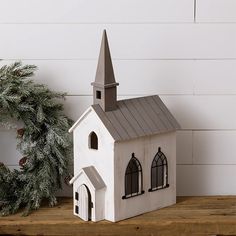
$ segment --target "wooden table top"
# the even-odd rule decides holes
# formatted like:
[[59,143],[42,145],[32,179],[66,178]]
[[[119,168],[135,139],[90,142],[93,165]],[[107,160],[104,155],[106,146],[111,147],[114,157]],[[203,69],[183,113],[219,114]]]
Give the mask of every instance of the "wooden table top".
[[236,197],[230,196],[225,197],[219,196],[212,197],[179,197],[175,205],[145,214],[115,223],[106,221],[96,222],[85,222],[72,215],[72,198],[63,198],[59,199],[59,205],[53,208],[43,207],[26,217],[22,217],[20,213],[10,216],[0,218],[0,235],[81,235],[98,236],[115,235],[130,236],[147,235],[151,236],[160,235],[172,235],[170,236],[183,235],[236,235]]

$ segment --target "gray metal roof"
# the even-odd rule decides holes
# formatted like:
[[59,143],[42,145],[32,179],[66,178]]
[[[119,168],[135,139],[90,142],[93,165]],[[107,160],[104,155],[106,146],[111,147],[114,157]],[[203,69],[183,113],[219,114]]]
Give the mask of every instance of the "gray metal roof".
[[108,111],[104,112],[102,108],[98,104],[92,105],[94,110],[106,127],[113,138],[117,141],[127,140],[144,136],[174,131],[180,128],[180,126],[176,120],[158,96],[154,95],[155,96],[150,96],[117,101],[118,108],[116,110]]

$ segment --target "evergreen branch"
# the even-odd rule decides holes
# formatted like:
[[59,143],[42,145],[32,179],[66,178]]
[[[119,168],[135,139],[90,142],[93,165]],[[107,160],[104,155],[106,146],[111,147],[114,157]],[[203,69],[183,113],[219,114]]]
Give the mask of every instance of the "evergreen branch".
[[0,207],[2,215],[15,214],[20,208],[25,207],[24,215],[28,215],[33,210],[39,208],[43,199],[48,199],[50,207],[56,204],[55,192],[62,186],[62,178],[67,174],[68,165],[72,152],[72,140],[67,131],[73,122],[63,114],[63,106],[58,101],[58,99],[64,99],[65,94],[51,91],[44,85],[34,83],[31,79],[37,67],[33,65],[27,65],[23,66],[20,62],[16,62],[9,66],[6,65],[0,68],[0,124],[9,124],[10,118],[23,121],[25,127],[23,127],[24,132],[18,139],[17,147],[25,157],[21,159],[25,160],[20,171],[16,170],[11,171],[4,165],[0,162]]

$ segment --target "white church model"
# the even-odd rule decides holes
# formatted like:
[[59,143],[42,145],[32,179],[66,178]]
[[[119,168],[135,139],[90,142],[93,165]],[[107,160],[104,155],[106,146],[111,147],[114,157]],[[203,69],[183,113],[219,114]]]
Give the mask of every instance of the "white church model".
[[71,128],[69,132],[73,131],[74,147],[74,176],[70,182],[73,186],[74,200],[74,214],[84,220],[100,221],[104,219],[115,222],[147,212],[171,205],[176,202],[176,131],[180,126],[165,105],[157,95],[121,100],[117,101],[117,88],[118,84],[115,80],[111,58],[106,33],[104,30],[100,52],[95,82],[92,83],[93,89],[93,104],[84,113]]

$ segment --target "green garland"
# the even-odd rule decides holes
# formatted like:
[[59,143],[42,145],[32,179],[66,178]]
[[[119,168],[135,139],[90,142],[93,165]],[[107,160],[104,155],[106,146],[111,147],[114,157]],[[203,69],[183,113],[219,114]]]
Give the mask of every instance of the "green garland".
[[73,122],[63,114],[63,107],[57,100],[63,98],[65,94],[52,92],[45,85],[36,84],[28,78],[34,75],[36,68],[34,65],[27,65],[23,66],[19,61],[9,66],[3,66],[0,70],[0,125],[11,126],[13,121],[19,120],[24,124],[22,128],[17,130],[18,148],[24,157],[19,162],[21,169],[11,171],[2,163],[0,163],[0,209],[2,215],[6,215],[16,213],[20,208],[25,207],[24,215],[28,215],[31,210],[38,209],[43,199],[48,199],[50,207],[57,203],[55,195],[56,191],[62,187],[62,178],[68,174],[67,169],[72,152],[72,141],[70,136],[67,131]]

